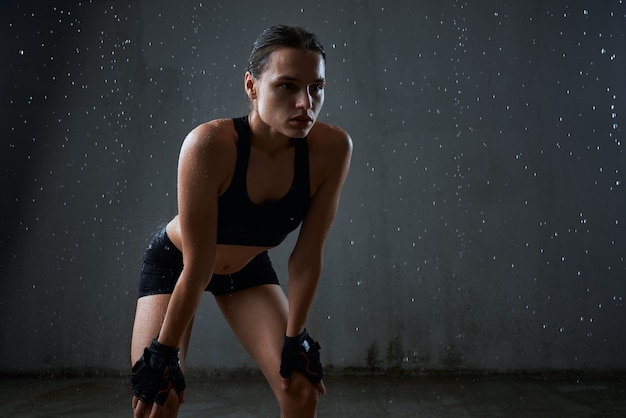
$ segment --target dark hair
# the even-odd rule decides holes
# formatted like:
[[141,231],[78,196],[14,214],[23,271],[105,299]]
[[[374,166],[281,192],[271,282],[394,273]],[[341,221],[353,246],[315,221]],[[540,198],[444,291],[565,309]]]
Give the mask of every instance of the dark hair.
[[323,47],[316,35],[300,27],[283,25],[278,25],[265,29],[254,42],[248,63],[248,70],[253,77],[257,78],[264,72],[272,52],[281,47],[287,47],[300,48],[317,52],[321,55],[324,61],[326,60],[325,52]]

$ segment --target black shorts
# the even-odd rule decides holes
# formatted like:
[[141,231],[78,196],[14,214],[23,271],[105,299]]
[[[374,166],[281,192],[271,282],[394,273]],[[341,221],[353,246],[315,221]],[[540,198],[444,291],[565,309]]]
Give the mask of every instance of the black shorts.
[[[155,233],[145,253],[140,275],[138,297],[159,294],[171,294],[183,268],[183,254],[171,241],[167,235],[165,227]],[[222,295],[265,284],[279,284],[278,278],[273,268],[267,250],[256,256],[245,266],[240,271],[227,275],[214,274],[205,290],[217,295]]]

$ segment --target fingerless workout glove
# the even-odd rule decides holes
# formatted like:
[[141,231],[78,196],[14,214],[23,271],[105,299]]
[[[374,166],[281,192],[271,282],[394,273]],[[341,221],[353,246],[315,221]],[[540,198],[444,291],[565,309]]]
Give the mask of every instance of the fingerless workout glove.
[[184,377],[179,364],[178,349],[163,345],[154,339],[150,347],[145,348],[143,355],[135,364],[132,369],[131,382],[133,394],[145,403],[151,403],[164,404],[171,389],[175,389],[179,393],[183,391],[186,387]]
[[280,375],[284,378],[290,377],[293,371],[296,370],[304,374],[312,383],[316,384],[323,379],[323,374],[319,351],[321,348],[318,342],[313,340],[308,334],[305,329],[302,333],[294,337],[289,337],[285,336],[281,359]]

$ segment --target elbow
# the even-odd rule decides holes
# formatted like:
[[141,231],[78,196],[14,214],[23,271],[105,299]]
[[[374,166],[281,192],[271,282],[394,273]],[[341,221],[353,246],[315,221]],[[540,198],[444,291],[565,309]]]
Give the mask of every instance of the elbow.
[[184,266],[179,281],[184,282],[191,285],[205,288],[208,284],[213,274],[213,262],[211,261],[185,260]]
[[317,255],[309,255],[306,257],[300,257],[294,254],[293,253],[289,260],[288,267],[290,277],[307,276],[318,276],[321,274],[323,261],[321,254]]

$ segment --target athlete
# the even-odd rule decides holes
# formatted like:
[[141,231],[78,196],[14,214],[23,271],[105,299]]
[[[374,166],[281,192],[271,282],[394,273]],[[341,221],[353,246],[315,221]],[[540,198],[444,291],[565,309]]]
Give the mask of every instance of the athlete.
[[[156,232],[146,252],[142,266],[131,348],[132,384],[134,417],[175,417],[184,398],[184,366],[195,312],[205,290],[212,292],[219,308],[238,339],[262,371],[278,402],[282,418],[315,418],[319,395],[326,392],[319,355],[320,346],[307,332],[305,326],[321,273],[323,246],[336,213],[340,195],[349,168],[353,141],[343,129],[317,121],[324,99],[326,54],[316,35],[295,26],[274,26],[263,31],[253,45],[243,85],[250,102],[250,113],[242,117],[214,120],[200,125],[190,132],[183,142],[178,165],[178,214],[164,227]],[[299,226],[299,234],[288,260],[288,292],[282,291],[267,252]]]

